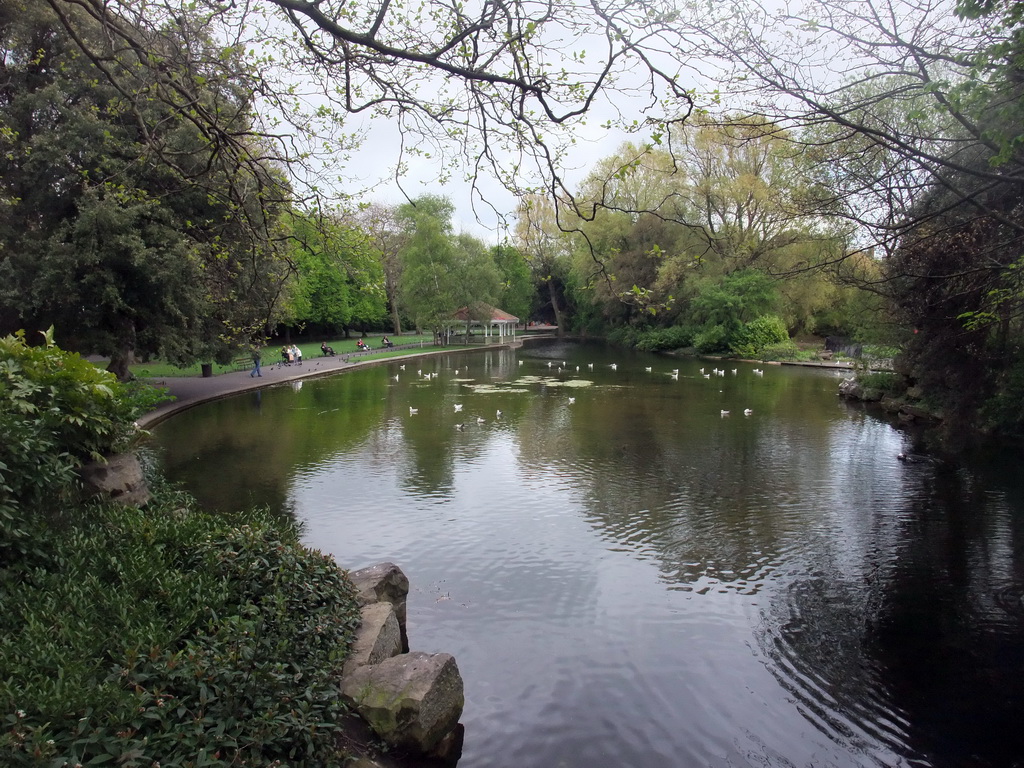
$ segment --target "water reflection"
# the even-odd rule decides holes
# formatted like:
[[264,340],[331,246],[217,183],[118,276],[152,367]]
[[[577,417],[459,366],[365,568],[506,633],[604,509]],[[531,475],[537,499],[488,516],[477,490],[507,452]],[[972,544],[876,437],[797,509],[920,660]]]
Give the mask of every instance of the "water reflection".
[[1024,739],[1013,726],[1024,701],[1022,490],[1011,469],[994,461],[971,469],[896,462],[906,438],[889,425],[836,399],[833,375],[775,368],[755,377],[747,365],[705,380],[697,362],[610,351],[598,345],[558,343],[519,350],[436,356],[398,368],[400,363],[265,392],[258,408],[242,397],[188,411],[157,428],[157,445],[171,474],[186,481],[208,506],[227,509],[255,502],[294,512],[305,524],[307,540],[353,568],[386,559],[399,562],[411,577],[410,634],[414,648],[455,653],[467,683],[467,740],[462,765],[797,766],[1007,766],[1024,754]]

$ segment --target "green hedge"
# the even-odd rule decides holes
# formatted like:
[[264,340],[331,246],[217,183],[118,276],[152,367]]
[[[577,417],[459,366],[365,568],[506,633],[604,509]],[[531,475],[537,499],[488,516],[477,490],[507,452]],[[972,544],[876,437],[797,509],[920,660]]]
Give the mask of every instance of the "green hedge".
[[689,329],[679,326],[674,326],[666,328],[653,329],[642,334],[635,346],[640,350],[654,352],[680,349],[689,346],[692,341],[692,335]]
[[692,333],[689,329],[682,326],[672,326],[665,328],[638,328],[630,326],[624,326],[611,330],[606,337],[608,342],[617,346],[633,348],[648,352],[669,351],[688,347],[692,342]]
[[874,389],[888,395],[900,395],[904,393],[906,389],[905,383],[902,377],[895,373],[882,371],[875,372],[860,372],[856,374],[857,382],[865,389]]
[[710,325],[705,327],[696,334],[693,339],[693,344],[696,350],[702,354],[710,354],[727,351],[729,347],[727,330],[722,325]]
[[98,505],[60,525],[38,523],[31,533],[39,554],[35,568],[0,572],[0,764],[7,766],[115,765],[120,766],[323,766],[339,764],[331,736],[342,709],[336,697],[336,676],[360,619],[351,583],[330,558],[302,548],[292,526],[261,513],[233,523],[166,503],[163,507],[142,511]]

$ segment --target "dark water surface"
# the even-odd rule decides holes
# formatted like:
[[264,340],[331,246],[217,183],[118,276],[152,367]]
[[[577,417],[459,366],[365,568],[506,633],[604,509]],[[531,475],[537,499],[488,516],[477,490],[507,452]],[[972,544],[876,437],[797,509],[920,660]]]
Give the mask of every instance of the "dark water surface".
[[466,683],[466,745],[460,768],[836,766],[1024,766],[1024,483],[1019,476],[1020,456],[995,456],[968,466],[898,462],[909,438],[885,422],[836,398],[837,376],[822,371],[725,363],[726,375],[703,378],[717,363],[632,354],[595,345],[539,341],[522,349],[453,354],[381,366],[203,405],[158,426],[154,441],[168,471],[211,509],[266,504],[305,522],[305,541],[353,569],[388,559],[410,576],[409,633],[413,649],[454,654]]

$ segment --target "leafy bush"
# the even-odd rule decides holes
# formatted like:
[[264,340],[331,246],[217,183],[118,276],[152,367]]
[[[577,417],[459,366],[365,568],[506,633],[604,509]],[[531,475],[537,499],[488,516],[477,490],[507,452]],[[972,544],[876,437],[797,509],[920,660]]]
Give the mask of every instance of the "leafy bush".
[[871,359],[882,360],[887,360],[897,357],[900,353],[900,348],[895,346],[874,344],[863,344],[863,355]]
[[728,334],[726,328],[720,325],[711,325],[704,328],[693,336],[693,345],[700,354],[709,354],[728,350],[727,338]]
[[1002,371],[996,380],[994,390],[982,406],[980,413],[984,428],[998,434],[1020,438],[1024,433],[1024,359],[1017,357]]
[[642,333],[636,343],[636,347],[640,350],[653,352],[667,350],[674,350],[689,346],[692,340],[692,335],[688,329],[680,326],[674,326],[666,328],[652,329]]
[[330,558],[301,548],[294,528],[261,512],[235,523],[166,505],[145,511],[99,505],[59,529],[36,521],[33,531],[47,562],[17,583],[0,572],[0,717],[0,764],[9,765],[237,766],[321,766],[339,764],[331,737],[342,709],[337,699],[335,679],[360,619],[352,585]]
[[39,505],[60,495],[74,481],[74,469],[86,461],[125,449],[140,434],[134,420],[166,397],[163,391],[139,384],[122,384],[111,374],[99,369],[78,355],[60,350],[53,342],[53,328],[43,334],[44,344],[35,348],[27,345],[23,331],[0,339],[0,433],[5,437],[0,443],[0,520],[10,541],[15,511],[22,506]]
[[771,315],[762,315],[741,326],[730,341],[730,347],[733,353],[745,357],[755,357],[764,356],[763,351],[767,347],[784,344],[790,341],[787,329],[783,320],[777,316]]
[[768,345],[762,348],[759,354],[760,359],[765,360],[780,361],[810,359],[814,358],[814,353],[810,351],[804,352],[791,340],[787,339],[786,341],[775,344]]
[[857,382],[865,389],[873,389],[889,395],[897,395],[902,394],[905,389],[902,377],[893,372],[861,372],[856,375]]
[[690,304],[689,313],[691,320],[703,327],[722,326],[728,335],[735,333],[742,325],[774,310],[779,305],[779,296],[775,282],[768,275],[753,269],[743,269],[724,276],[715,281],[709,281],[699,286],[699,291]]
[[635,347],[641,336],[642,331],[632,326],[620,326],[609,331],[606,338],[609,343],[621,347]]
[[617,346],[632,348],[652,352],[679,349],[690,345],[692,338],[692,332],[687,328],[680,326],[673,326],[665,328],[639,328],[632,326],[622,326],[609,331],[606,340],[610,343]]

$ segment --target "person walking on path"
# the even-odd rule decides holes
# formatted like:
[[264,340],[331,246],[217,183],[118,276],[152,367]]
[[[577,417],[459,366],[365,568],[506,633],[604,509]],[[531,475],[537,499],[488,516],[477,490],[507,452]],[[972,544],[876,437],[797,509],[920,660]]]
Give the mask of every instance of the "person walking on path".
[[253,348],[252,356],[253,364],[253,369],[250,373],[250,377],[255,377],[257,376],[262,377],[261,368],[261,353],[258,346]]

